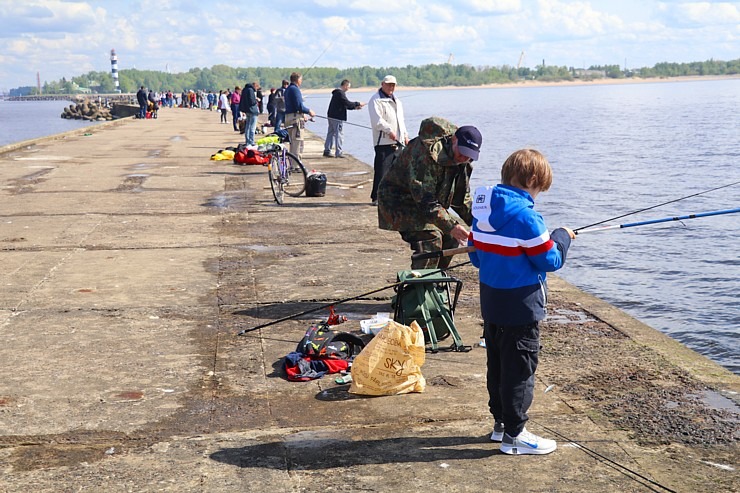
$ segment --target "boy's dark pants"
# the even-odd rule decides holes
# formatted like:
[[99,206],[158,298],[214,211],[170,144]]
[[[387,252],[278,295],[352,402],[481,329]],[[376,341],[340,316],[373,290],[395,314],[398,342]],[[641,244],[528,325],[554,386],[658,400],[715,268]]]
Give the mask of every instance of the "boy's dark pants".
[[487,385],[489,396],[489,408],[496,421],[503,421],[508,436],[517,436],[523,429],[528,419],[527,411],[533,401],[534,385],[534,376],[538,363],[539,341],[539,328],[536,322],[528,325],[516,327],[501,327],[485,322],[484,329],[488,364],[487,377]]

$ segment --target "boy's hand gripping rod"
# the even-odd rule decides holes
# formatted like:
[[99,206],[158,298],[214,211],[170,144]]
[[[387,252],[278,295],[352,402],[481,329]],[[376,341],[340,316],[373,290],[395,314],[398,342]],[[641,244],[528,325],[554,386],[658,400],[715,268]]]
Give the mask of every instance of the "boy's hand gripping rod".
[[[628,223],[617,225],[581,228],[573,230],[576,235],[586,233],[603,231],[615,229],[621,229],[639,226],[655,224],[673,221],[679,221],[719,215],[731,214],[740,212],[740,207],[732,209],[713,211],[691,214],[680,216],[674,216],[638,222]],[[456,248],[444,250],[429,252],[418,253],[411,256],[412,260],[420,260],[438,258],[476,251],[474,246],[465,246]]]

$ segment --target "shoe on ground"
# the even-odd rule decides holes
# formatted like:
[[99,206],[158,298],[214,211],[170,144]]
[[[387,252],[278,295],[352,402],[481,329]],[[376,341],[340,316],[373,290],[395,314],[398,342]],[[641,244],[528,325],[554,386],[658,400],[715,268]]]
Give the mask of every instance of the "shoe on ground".
[[371,205],[374,206],[378,206],[378,202],[379,201],[375,200],[371,202]]
[[524,428],[518,436],[514,437],[510,437],[508,433],[504,432],[500,449],[502,453],[513,455],[523,455],[527,454],[538,455],[543,455],[548,454],[556,450],[557,446],[555,441],[540,437],[531,433]]
[[325,152],[323,153],[323,157],[331,158],[333,156],[329,153]]
[[503,422],[495,421],[493,431],[489,439],[494,442],[502,442],[505,429]]

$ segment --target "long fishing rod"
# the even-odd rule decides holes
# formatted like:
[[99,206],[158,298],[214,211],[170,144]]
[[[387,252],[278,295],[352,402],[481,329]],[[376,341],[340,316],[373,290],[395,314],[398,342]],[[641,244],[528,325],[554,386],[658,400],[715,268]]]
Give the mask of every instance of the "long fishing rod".
[[[597,227],[586,227],[573,230],[575,234],[579,234],[640,226],[649,225],[673,221],[679,221],[691,219],[736,213],[740,213],[740,208],[731,209],[705,212],[685,215],[681,216],[674,216],[637,222]],[[419,253],[411,255],[412,261],[421,260],[452,256],[459,254],[468,253],[475,251],[475,247],[470,245],[449,249],[430,252]]]
[[720,215],[737,213],[740,212],[740,208],[734,208],[736,209],[731,209],[705,212],[680,216],[668,217],[657,219],[643,221],[623,224],[597,227],[582,228],[573,231],[577,234],[581,234],[585,233],[627,228],[646,225],[655,224],[673,221],[678,221],[690,219]]
[[735,182],[692,194],[655,205],[617,216],[607,219],[573,230],[576,233],[581,230],[588,229],[609,222],[619,219],[642,212],[660,207],[669,204],[718,190],[736,185],[740,183],[740,180]]
[[[352,297],[346,298],[311,309],[304,311],[246,329],[244,329],[237,333],[237,337],[259,329],[267,327],[290,320],[312,313],[330,308],[337,305],[362,298],[381,291],[396,287],[402,284],[405,281],[399,281],[392,284],[375,289]],[[438,274],[442,272],[447,271],[469,264],[469,260],[456,265],[431,271],[416,278],[418,279]]]

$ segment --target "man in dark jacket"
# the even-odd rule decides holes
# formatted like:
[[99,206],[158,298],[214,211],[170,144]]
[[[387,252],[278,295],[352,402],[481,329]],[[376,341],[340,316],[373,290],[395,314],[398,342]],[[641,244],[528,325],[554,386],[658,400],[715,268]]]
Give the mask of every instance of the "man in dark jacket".
[[258,81],[254,81],[253,83],[247,84],[242,92],[240,101],[238,111],[246,114],[246,126],[245,131],[246,145],[251,146],[255,146],[255,133],[257,122],[257,118],[259,113],[256,92],[261,88]]
[[340,88],[333,90],[332,95],[327,114],[328,118],[328,129],[323,157],[331,157],[331,149],[333,144],[335,147],[335,154],[336,158],[343,158],[342,150],[343,140],[343,122],[347,120],[347,110],[360,110],[365,104],[356,101],[352,102],[348,100],[346,93],[351,86],[350,80],[344,79],[341,83]]
[[147,94],[143,85],[140,89],[136,95],[138,104],[140,108],[139,111],[139,118],[142,119],[146,117],[147,106],[148,106]]

